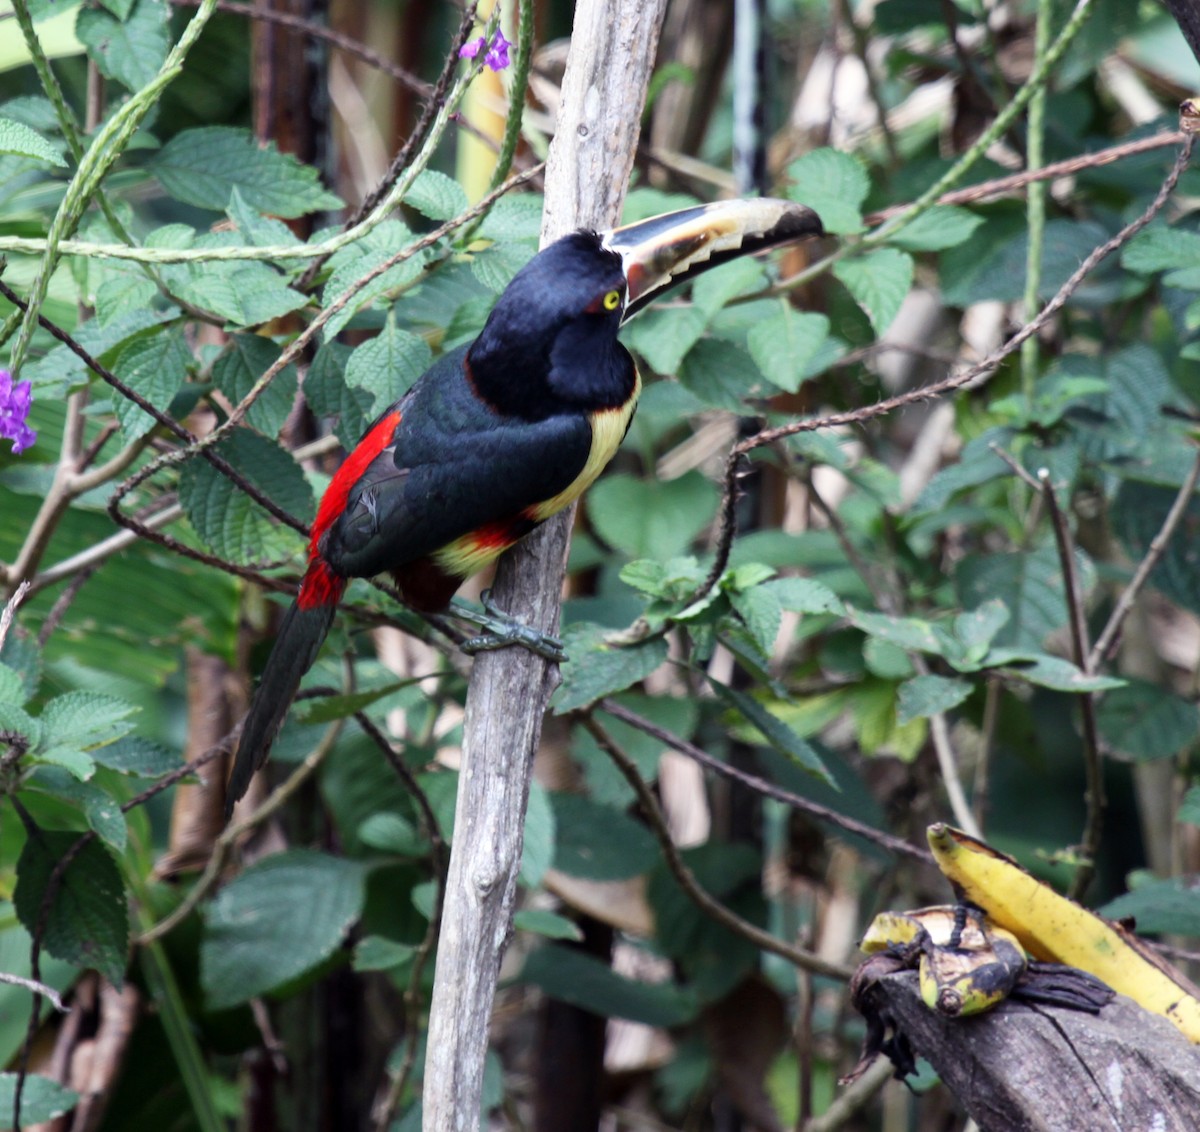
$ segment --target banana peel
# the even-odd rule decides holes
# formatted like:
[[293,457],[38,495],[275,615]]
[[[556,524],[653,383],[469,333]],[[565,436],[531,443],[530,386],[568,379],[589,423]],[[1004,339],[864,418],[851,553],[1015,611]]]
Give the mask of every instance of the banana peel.
[[926,836],[937,863],[960,899],[982,910],[995,927],[1011,934],[1035,960],[1078,968],[1096,977],[1117,993],[1130,997],[1145,1009],[1168,1018],[1192,1043],[1200,1043],[1200,989],[1172,968],[1122,925],[1102,918],[1039,881],[1009,857],[945,823],[929,826]]

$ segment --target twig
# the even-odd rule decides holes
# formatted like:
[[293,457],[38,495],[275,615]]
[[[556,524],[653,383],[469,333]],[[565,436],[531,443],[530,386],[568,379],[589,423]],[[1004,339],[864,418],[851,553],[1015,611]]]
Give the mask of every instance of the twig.
[[665,817],[653,793],[642,778],[634,763],[591,715],[582,715],[579,720],[623,774],[636,793],[643,812],[661,846],[668,868],[687,896],[704,912],[717,922],[761,949],[780,956],[803,970],[847,981],[853,974],[853,969],[829,961],[814,953],[798,947],[769,933],[739,916],[707,892],[699,883],[672,841]]
[[1106,659],[1115,640],[1139,593],[1146,583],[1187,511],[1200,478],[1200,451],[1196,458],[1175,499],[1159,531],[1155,536],[1129,584],[1122,593],[1107,622],[1087,657],[1087,671],[1094,671]]
[[8,599],[0,613],[0,647],[2,649],[15,617],[16,612],[21,603],[29,592],[30,586],[28,582],[21,582]]
[[764,796],[784,803],[846,832],[863,838],[894,854],[905,856],[926,864],[933,864],[932,855],[926,850],[839,813],[759,777],[734,767],[610,698],[606,698],[598,703],[601,710],[651,736],[717,774],[735,781]]
[[736,524],[724,521],[726,512],[731,515],[731,497],[736,488],[735,479],[740,460],[751,451],[801,433],[858,424],[890,413],[900,408],[946,394],[970,384],[993,370],[1028,338],[1038,333],[1062,308],[1087,276],[1110,254],[1121,247],[1153,220],[1167,203],[1190,159],[1195,138],[1190,132],[1184,136],[1173,167],[1148,208],[1137,218],[1091,252],[1036,317],[1011,336],[1001,347],[979,363],[939,381],[860,408],[796,421],[760,432],[740,442],[731,449],[726,462],[722,521],[713,568],[695,594],[697,599],[708,593],[718,581],[727,561]]
[[809,1120],[803,1126],[802,1132],[833,1132],[850,1123],[853,1119],[866,1105],[894,1076],[895,1070],[886,1057],[880,1057],[834,1099],[824,1113]]
[[60,1013],[66,1013],[67,1009],[57,991],[52,987],[42,982],[5,972],[0,971],[0,982],[25,988],[35,994],[47,998]]

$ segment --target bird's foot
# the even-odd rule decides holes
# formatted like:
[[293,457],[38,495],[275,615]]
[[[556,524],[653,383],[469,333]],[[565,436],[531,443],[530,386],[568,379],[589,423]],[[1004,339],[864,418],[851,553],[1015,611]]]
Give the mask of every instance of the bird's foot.
[[491,599],[490,591],[485,590],[481,596],[482,612],[458,599],[451,601],[451,608],[454,616],[482,630],[480,634],[461,643],[459,647],[469,654],[517,645],[551,661],[562,664],[567,658],[559,639],[516,620],[512,616],[497,608]]

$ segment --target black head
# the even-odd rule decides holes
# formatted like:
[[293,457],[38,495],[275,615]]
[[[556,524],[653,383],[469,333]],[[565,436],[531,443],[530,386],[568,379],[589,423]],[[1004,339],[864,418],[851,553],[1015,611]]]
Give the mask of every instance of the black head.
[[478,392],[501,411],[535,418],[568,408],[596,409],[623,403],[632,390],[633,361],[616,340],[625,306],[626,283],[621,255],[604,247],[598,234],[580,230],[546,247],[521,269],[501,295],[467,357]]
[[580,231],[564,237],[540,252],[516,275],[497,302],[481,334],[468,352],[468,364],[478,393],[501,412],[535,418],[570,409],[595,410],[623,404],[633,393],[635,377],[632,359],[616,339],[621,324],[664,291],[728,260],[824,232],[818,215],[801,204],[763,198],[702,205],[642,221],[604,233]]

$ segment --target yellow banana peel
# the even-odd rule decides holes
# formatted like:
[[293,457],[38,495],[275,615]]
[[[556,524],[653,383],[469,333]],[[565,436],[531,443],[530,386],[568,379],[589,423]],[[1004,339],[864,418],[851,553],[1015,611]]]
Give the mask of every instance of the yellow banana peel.
[[1039,881],[1010,858],[951,826],[940,823],[928,827],[927,838],[937,863],[960,899],[978,907],[1000,928],[1010,932],[1033,958],[1068,965],[1091,973],[1117,992],[1137,1001],[1143,1008],[1168,1018],[1192,1043],[1200,1043],[1200,991],[1121,925],[1102,918]]
[[1026,969],[1025,954],[1013,935],[963,906],[942,905],[904,912],[879,912],[859,945],[866,955],[892,949],[919,951],[919,976],[922,999],[928,1007],[948,1016],[970,1016],[992,1008],[1010,994]]

